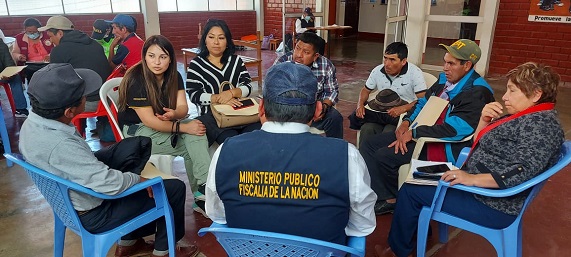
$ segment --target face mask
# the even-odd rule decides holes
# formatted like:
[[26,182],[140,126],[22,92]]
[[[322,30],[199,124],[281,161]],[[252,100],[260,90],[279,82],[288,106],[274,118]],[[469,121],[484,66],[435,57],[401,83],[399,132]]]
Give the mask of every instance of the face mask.
[[38,32],[34,33],[26,33],[26,34],[30,39],[34,40],[40,37],[40,33]]
[[311,17],[310,16],[306,16],[305,19],[306,21],[310,21]]

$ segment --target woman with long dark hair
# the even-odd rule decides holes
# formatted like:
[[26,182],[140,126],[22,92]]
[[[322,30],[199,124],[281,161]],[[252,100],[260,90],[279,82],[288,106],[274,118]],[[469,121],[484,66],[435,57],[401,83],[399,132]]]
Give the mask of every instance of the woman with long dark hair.
[[[200,42],[200,52],[197,57],[193,59],[188,67],[187,80],[187,89],[191,102],[199,106],[201,116],[197,118],[203,122],[206,127],[206,133],[210,145],[214,142],[223,143],[226,138],[243,133],[260,129],[262,124],[258,122],[250,124],[225,128],[219,128],[210,110],[210,104],[215,103],[226,104],[234,106],[241,106],[239,98],[250,96],[252,88],[251,84],[251,78],[243,62],[235,53],[236,48],[233,42],[231,33],[225,21],[217,19],[209,19],[204,29]],[[234,89],[224,88],[224,91],[220,91],[220,85],[227,82],[236,87]]]
[[[121,82],[119,89],[119,107],[118,120],[125,136],[145,136],[151,138],[153,143],[152,154],[163,154],[183,157],[191,188],[195,195],[195,200],[203,200],[203,186],[206,181],[210,160],[207,141],[205,135],[205,127],[200,120],[183,120],[187,117],[188,109],[182,76],[177,71],[176,59],[173,46],[165,36],[155,35],[148,38],[144,43],[141,62],[129,69]],[[202,213],[196,205],[192,208]]]

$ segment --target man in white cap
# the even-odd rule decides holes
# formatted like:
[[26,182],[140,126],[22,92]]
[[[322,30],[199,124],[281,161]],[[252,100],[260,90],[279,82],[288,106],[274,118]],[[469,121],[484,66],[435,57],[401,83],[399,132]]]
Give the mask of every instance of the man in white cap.
[[[60,15],[49,18],[45,26],[38,28],[39,31],[46,31],[55,47],[51,50],[50,63],[69,63],[75,68],[83,68],[95,71],[100,77],[102,81],[105,81],[112,71],[108,63],[102,46],[83,32],[75,29],[73,23],[66,17]],[[96,111],[99,101],[99,92],[95,91],[87,96],[86,111],[91,112]]]

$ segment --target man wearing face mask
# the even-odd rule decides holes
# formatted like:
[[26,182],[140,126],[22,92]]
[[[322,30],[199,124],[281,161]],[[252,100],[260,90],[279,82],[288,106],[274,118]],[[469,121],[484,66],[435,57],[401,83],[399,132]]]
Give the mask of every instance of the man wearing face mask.
[[296,20],[295,26],[296,30],[296,34],[300,34],[305,32],[307,31],[316,33],[316,30],[308,30],[307,27],[315,27],[315,18],[312,13],[310,7],[306,7],[301,17]]

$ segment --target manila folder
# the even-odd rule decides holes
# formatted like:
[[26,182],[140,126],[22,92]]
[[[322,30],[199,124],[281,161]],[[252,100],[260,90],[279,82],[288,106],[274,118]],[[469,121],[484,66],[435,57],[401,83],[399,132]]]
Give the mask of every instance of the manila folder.
[[155,177],[160,177],[164,179],[177,179],[174,176],[164,173],[156,168],[154,165],[148,162],[147,162],[144,168],[141,173],[141,177],[148,178],[146,179],[151,179]]
[[8,78],[13,76],[22,71],[26,66],[8,66],[10,67],[6,67],[0,74],[0,78],[4,77],[8,77]]
[[448,101],[436,96],[431,96],[420,112],[416,118],[411,124],[411,128],[423,125],[430,126],[434,125],[441,114],[448,104]]

